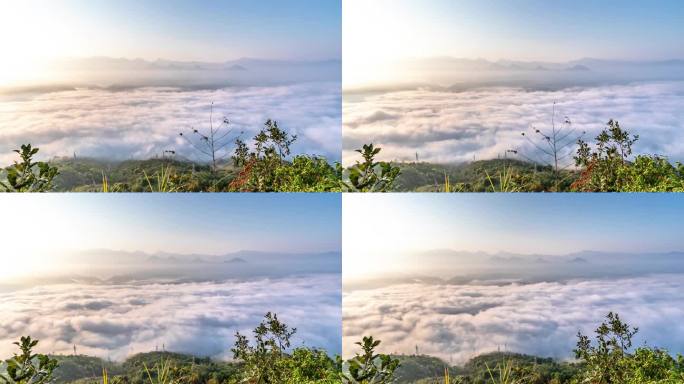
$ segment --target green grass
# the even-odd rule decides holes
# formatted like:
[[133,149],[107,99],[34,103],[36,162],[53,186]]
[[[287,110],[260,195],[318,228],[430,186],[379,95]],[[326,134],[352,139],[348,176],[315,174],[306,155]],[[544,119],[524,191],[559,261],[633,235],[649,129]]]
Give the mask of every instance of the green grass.
[[[550,191],[555,189],[555,177],[551,167],[538,165],[523,161],[511,159],[494,159],[455,164],[444,164],[405,162],[392,164],[401,168],[401,174],[397,177],[393,190],[397,192],[475,192],[508,191]],[[568,190],[573,181],[577,179],[578,173],[570,170],[561,172],[559,190]]]

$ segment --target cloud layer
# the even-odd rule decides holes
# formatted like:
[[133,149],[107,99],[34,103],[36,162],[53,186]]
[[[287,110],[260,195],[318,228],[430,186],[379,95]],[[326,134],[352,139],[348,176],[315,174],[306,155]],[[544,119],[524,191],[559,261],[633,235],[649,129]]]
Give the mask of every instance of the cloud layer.
[[545,131],[551,130],[552,104],[556,102],[556,120],[561,123],[566,115],[578,131],[587,131],[586,138],[592,139],[605,125],[610,118],[618,120],[622,127],[641,136],[635,147],[636,152],[665,155],[679,161],[684,157],[684,82],[669,82],[570,88],[550,91],[500,87],[472,88],[463,91],[427,88],[370,94],[345,95],[343,134],[343,160],[347,165],[357,159],[357,154],[352,151],[365,143],[372,142],[382,147],[381,157],[386,160],[413,160],[417,151],[421,160],[435,162],[455,162],[494,158],[505,155],[506,150],[517,149],[530,158],[542,159],[528,142],[521,136],[521,132],[530,132],[532,126]]
[[178,136],[178,132],[186,132],[193,127],[208,131],[211,102],[215,102],[214,117],[219,122],[224,115],[232,122],[235,132],[245,131],[243,137],[250,139],[268,118],[277,120],[281,127],[298,136],[293,152],[324,155],[331,159],[340,159],[341,94],[339,81],[263,87],[235,87],[218,89],[186,90],[175,88],[144,87],[115,91],[100,89],[82,89],[41,94],[4,96],[0,101],[0,162],[7,163],[15,158],[10,151],[25,142],[40,147],[42,157],[78,155],[121,159],[134,158],[147,158],[161,154],[164,150],[173,149],[186,157],[197,158],[196,154],[188,144]]
[[616,311],[631,325],[640,327],[637,344],[645,341],[649,344],[667,348],[674,353],[684,352],[684,326],[681,321],[684,314],[684,298],[681,294],[684,284],[683,274],[672,274],[620,279],[575,280],[567,282],[547,282],[531,284],[481,285],[462,285],[400,284],[377,289],[349,291],[343,294],[343,354],[348,357],[358,350],[354,343],[367,334],[382,340],[381,348],[382,352],[414,353],[416,344],[420,353],[440,357],[455,364],[460,364],[479,354],[494,351],[498,349],[559,358],[571,358],[577,332],[591,333],[609,311]]
[[29,335],[40,340],[39,351],[54,353],[72,353],[75,344],[79,353],[120,360],[134,353],[152,351],[156,348],[222,358],[229,358],[236,330],[251,335],[251,331],[268,311],[277,313],[280,319],[298,330],[294,344],[325,348],[330,353],[340,353],[341,283],[339,274],[320,274],[307,276],[245,281],[236,280],[176,284],[150,283],[107,285],[70,284],[42,286],[13,292],[0,292],[0,311],[3,315],[0,324],[0,356],[10,356],[14,350],[12,344],[22,335]]

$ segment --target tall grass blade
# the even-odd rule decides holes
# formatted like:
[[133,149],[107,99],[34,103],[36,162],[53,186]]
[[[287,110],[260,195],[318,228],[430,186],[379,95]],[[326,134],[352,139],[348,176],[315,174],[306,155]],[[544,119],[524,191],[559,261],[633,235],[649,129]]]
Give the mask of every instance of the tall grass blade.
[[103,170],[102,175],[102,192],[106,193],[110,192],[108,179],[106,175]]

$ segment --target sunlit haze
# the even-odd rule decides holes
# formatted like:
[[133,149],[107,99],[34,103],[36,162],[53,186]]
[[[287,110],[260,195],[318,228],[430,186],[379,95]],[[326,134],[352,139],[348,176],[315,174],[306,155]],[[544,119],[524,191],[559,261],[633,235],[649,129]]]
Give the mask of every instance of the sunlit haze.
[[684,59],[684,52],[680,39],[684,31],[681,22],[684,10],[677,0],[661,0],[650,2],[635,1],[565,2],[536,0],[510,1],[500,0],[483,2],[475,0],[454,1],[442,0],[379,0],[375,1],[349,0],[343,2],[343,24],[344,78],[345,88],[392,82],[408,82],[415,79],[410,71],[402,70],[396,63],[406,59],[445,57],[476,59],[563,62],[587,57],[618,60],[651,60]]
[[327,60],[340,58],[340,5],[338,1],[317,2],[313,1],[282,2],[274,1],[212,1],[199,3],[187,0],[159,1],[103,1],[69,0],[56,2],[47,0],[24,0],[20,1],[3,1],[0,5],[0,44],[3,48],[3,58],[0,64],[0,85],[51,80],[53,60],[66,58],[103,57],[154,60],[203,61],[218,62],[246,57],[265,59],[296,60]]
[[[0,278],[35,275],[45,272],[56,272],[64,263],[61,257],[76,252],[101,249],[152,254],[159,252],[194,255],[221,255],[242,250],[285,253],[331,252],[339,250],[339,224],[340,197],[333,195],[276,195],[264,196],[244,194],[204,196],[189,195],[81,195],[77,196],[57,195],[7,196],[0,200],[0,210],[5,218],[0,226],[4,239],[0,256]],[[96,266],[100,259],[92,259],[91,265]]]
[[448,251],[492,254],[511,254],[559,256],[582,251],[636,253],[683,251],[684,247],[680,234],[679,218],[684,209],[684,205],[676,196],[664,195],[511,195],[505,194],[491,195],[463,194],[456,198],[452,195],[414,194],[395,194],[366,196],[344,195],[343,200],[343,267],[346,279],[396,273],[409,274],[417,269],[424,271],[429,267],[447,274],[458,272],[460,259],[439,254],[443,263],[434,266],[435,260],[420,254],[438,251]]

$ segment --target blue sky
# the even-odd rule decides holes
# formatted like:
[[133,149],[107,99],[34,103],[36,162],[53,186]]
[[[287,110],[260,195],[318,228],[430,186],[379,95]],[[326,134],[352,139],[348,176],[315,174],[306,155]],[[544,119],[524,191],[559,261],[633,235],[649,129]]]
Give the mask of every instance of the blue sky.
[[387,59],[440,56],[449,56],[470,58],[561,61],[590,57],[610,59],[649,60],[679,58],[684,60],[684,45],[680,43],[684,32],[684,6],[678,0],[656,0],[652,1],[630,0],[585,1],[503,0],[482,1],[478,0],[379,0],[371,2],[363,0],[345,0],[344,5],[344,40],[345,66],[348,57],[360,60],[381,60],[373,55]]
[[681,37],[684,33],[684,8],[678,0],[659,0],[646,2],[637,0],[567,1],[552,1],[534,0],[512,1],[498,0],[485,2],[470,0],[455,2],[439,0],[435,10],[443,15],[442,20],[463,21],[473,26],[473,33],[480,33],[499,48],[509,43],[523,50],[544,50],[569,58],[593,57],[641,60],[652,59],[684,58],[684,47],[681,43]]
[[[92,194],[67,195],[8,196],[0,201],[0,210],[13,220],[4,220],[0,228],[4,236],[15,239],[16,252],[36,252],[103,248],[133,251],[221,254],[241,250],[252,250],[294,252],[323,252],[340,250],[340,196],[336,194],[133,194],[124,195]],[[14,254],[11,248],[6,254]]]
[[339,0],[316,1],[310,0],[279,1],[275,0],[233,0],[229,1],[155,0],[136,1],[132,0],[63,0],[59,2],[48,0],[24,0],[1,3],[0,8],[0,19],[6,27],[1,30],[20,43],[15,47],[10,44],[9,54],[20,54],[34,49],[46,51],[47,56],[106,56],[153,59],[220,61],[245,57],[306,60],[339,59],[341,54],[341,5]]
[[[362,196],[345,195],[343,201],[344,261],[379,251],[391,256],[397,252],[448,249],[471,251],[561,254],[585,250],[626,252],[671,251],[684,251],[681,218],[684,214],[684,200],[673,194],[410,194],[381,195]],[[372,230],[375,239],[387,239],[358,244],[363,234]],[[367,220],[370,213],[374,220]]]

